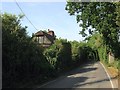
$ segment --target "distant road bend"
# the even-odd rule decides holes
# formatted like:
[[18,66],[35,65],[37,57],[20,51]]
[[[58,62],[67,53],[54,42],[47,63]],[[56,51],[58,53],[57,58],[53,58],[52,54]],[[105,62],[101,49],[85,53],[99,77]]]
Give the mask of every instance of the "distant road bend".
[[80,88],[110,88],[112,89],[111,90],[113,90],[112,87],[113,89],[114,88],[112,84],[110,79],[105,71],[105,70],[100,62],[96,62],[94,63],[89,63],[85,64],[82,68],[80,67],[76,69],[73,70],[65,75],[58,78],[59,79],[54,80],[42,85],[37,87],[38,88],[75,88],[73,89]]

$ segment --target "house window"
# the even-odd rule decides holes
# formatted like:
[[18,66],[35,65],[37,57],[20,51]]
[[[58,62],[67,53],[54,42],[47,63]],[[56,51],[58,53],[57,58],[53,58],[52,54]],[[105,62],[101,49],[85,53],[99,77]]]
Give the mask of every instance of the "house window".
[[44,43],[44,37],[42,36],[43,37],[39,37],[38,41],[40,44]]
[[44,41],[45,44],[51,44],[50,40],[45,36]]

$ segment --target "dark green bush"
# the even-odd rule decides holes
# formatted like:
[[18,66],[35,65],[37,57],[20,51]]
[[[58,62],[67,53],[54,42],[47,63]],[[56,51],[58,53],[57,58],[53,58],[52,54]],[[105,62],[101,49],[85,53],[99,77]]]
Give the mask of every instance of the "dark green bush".
[[42,47],[38,46],[36,43],[32,42],[32,40],[26,33],[26,28],[25,28],[21,26],[19,17],[15,16],[16,15],[7,14],[3,14],[2,17],[3,20],[2,21],[2,56],[2,74],[3,84],[2,82],[3,87],[16,87],[16,85],[23,81],[26,81],[26,83],[33,80],[33,78],[40,77],[41,75],[41,78],[47,76],[48,73],[52,73],[49,71],[53,69],[52,68],[50,64],[47,60],[45,56],[43,55],[43,51]]
[[44,53],[46,57],[51,64],[54,68],[54,70],[55,68],[58,72],[63,70],[67,70],[69,66],[70,66],[72,62],[70,61],[72,61],[71,54],[71,44],[65,40],[63,39],[57,39],[53,45],[47,49],[46,49]]

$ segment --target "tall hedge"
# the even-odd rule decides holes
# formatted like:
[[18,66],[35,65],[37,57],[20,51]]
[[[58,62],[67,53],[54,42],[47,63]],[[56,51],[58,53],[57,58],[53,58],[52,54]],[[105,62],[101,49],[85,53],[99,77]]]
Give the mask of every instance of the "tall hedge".
[[72,62],[72,60],[71,53],[72,55],[71,50],[71,44],[65,40],[63,39],[57,39],[54,44],[50,47],[46,49],[44,53],[49,62],[51,63],[55,70],[59,71],[58,72],[63,70],[67,70],[71,64]]
[[46,73],[50,71],[52,69],[50,64],[47,60],[45,56],[43,55],[43,51],[42,47],[39,47],[36,43],[32,42],[31,38],[27,35],[26,30],[26,28],[21,26],[20,19],[21,21],[21,16],[11,15],[13,14],[6,14],[6,13],[1,15],[2,21],[2,56],[2,78],[3,84],[2,82],[3,88],[8,87],[18,87],[16,86],[20,84],[19,83],[26,81],[26,83],[33,80],[33,78],[40,77],[41,77],[41,81],[43,78],[44,77],[48,75]]

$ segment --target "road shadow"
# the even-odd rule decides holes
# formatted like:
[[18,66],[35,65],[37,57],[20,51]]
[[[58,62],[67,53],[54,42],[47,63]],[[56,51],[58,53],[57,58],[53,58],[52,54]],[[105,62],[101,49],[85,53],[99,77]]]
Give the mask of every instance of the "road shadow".
[[90,78],[95,78],[93,77],[88,77],[80,76],[82,72],[83,73],[84,73],[96,70],[97,68],[96,67],[92,67],[91,64],[93,63],[87,63],[89,64],[84,64],[84,66],[82,67],[80,67],[69,72],[65,75],[62,77],[58,79],[54,82],[50,83],[49,84],[42,87],[43,88],[67,88],[74,87],[74,85],[78,83],[82,83],[86,81],[86,80]]
[[[48,84],[42,87],[39,88],[44,88],[48,89],[46,88],[51,89],[51,88],[55,89],[59,88],[64,89],[65,87],[65,89],[74,87],[74,84],[79,82],[80,83],[84,82],[89,78],[87,77],[78,77],[70,76],[72,77],[67,77],[61,80],[58,80]],[[63,83],[64,83],[64,84],[63,85]],[[35,88],[35,90],[36,90],[36,89]]]
[[[59,88],[59,89],[68,90],[80,90],[85,88],[81,88],[82,86],[94,84],[105,82],[110,80],[109,79],[105,79],[91,82],[85,82],[90,78],[96,78],[94,77],[83,77],[85,76],[79,77],[80,76],[76,77],[74,75],[69,77],[68,77],[58,81],[58,80],[54,82],[44,86],[44,87],[41,88],[45,88],[50,90],[51,89],[55,89],[55,90]],[[94,87],[93,89],[89,88],[91,90],[95,90],[95,89]],[[108,90],[112,90],[110,87]],[[98,90],[98,88],[96,88],[96,90]],[[106,89],[105,90],[108,88],[106,86]],[[101,90],[102,86],[100,89]],[[112,79],[114,79],[113,77]]]
[[39,87],[38,85],[38,88],[50,88],[48,89],[53,88],[71,88],[75,86],[75,84],[79,83],[83,83],[87,81],[86,80],[90,78],[94,78],[95,77],[91,77],[79,76],[83,73],[94,71],[98,68],[94,67],[93,68],[94,62],[89,62],[85,64],[84,64],[81,66],[68,72],[64,74],[58,78],[53,82],[51,84],[51,82],[45,85],[46,86]]
[[[73,88],[74,87],[75,88],[72,90],[76,90],[78,89],[74,89],[77,87],[79,87],[87,85],[95,84],[105,82],[110,80],[108,79],[102,79],[104,80],[99,80],[91,82],[85,82],[87,83],[82,82],[84,83],[74,84]],[[116,79],[114,78],[116,77],[112,78],[110,79]],[[101,86],[101,88],[102,88],[102,87]],[[107,87],[106,86],[106,88],[107,88]]]
[[[73,74],[78,73],[84,73],[92,71],[98,69],[94,67],[90,68],[83,68],[79,70],[78,71],[73,73]],[[71,72],[71,74],[72,74],[72,73]]]
[[[57,80],[42,87],[38,87],[40,88],[44,88],[49,90],[54,89],[54,90],[58,89],[69,90],[78,90],[85,89],[81,87],[85,87],[83,86],[88,85],[92,86],[90,85],[95,84],[106,82],[110,82],[109,81],[108,77],[107,79],[98,80],[94,81],[89,81],[88,79],[94,78],[93,79],[97,77],[91,76],[92,77],[88,76],[85,77],[84,74],[82,76],[81,73],[84,73],[94,71],[98,69],[98,68],[91,66],[92,64],[94,65],[92,62],[88,63],[83,65],[85,66],[81,67],[80,67],[71,71],[72,72],[67,73],[67,75],[65,75],[61,78],[57,79]],[[89,88],[87,89],[94,90],[98,90],[98,88],[91,88],[93,89]],[[110,88],[107,89],[109,90],[113,90]],[[103,89],[105,89],[101,87],[100,90]],[[108,88],[106,87],[106,88],[105,90]],[[110,78],[113,79],[115,78]]]
[[[66,73],[65,75],[72,75],[80,73],[84,73],[96,70],[98,69],[95,67],[93,67],[94,63],[95,62],[88,62],[87,64],[83,64],[83,65],[75,69],[71,70],[71,71]],[[90,66],[90,67],[89,68],[89,66]]]

